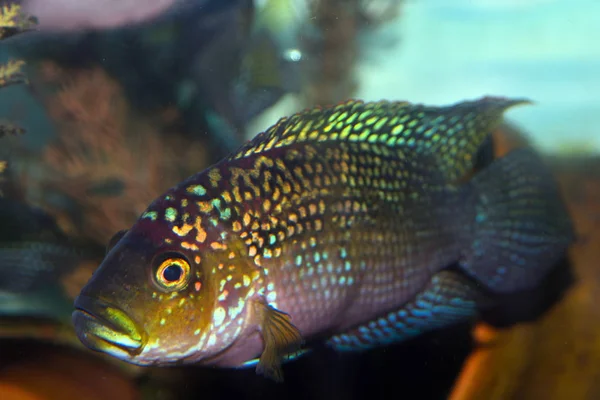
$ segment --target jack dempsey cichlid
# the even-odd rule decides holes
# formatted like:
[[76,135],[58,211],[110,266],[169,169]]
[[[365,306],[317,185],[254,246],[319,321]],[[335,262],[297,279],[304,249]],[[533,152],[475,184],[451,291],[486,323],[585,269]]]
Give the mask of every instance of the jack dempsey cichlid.
[[483,293],[506,293],[535,287],[562,256],[573,239],[573,229],[554,180],[538,156],[529,149],[518,149],[499,159],[475,163],[506,110],[528,100],[487,97],[443,107],[388,101],[372,102],[350,101],[336,106],[307,110],[283,119],[220,162],[178,184],[156,199],[130,229],[119,233],[110,241],[106,257],[76,300],[73,320],[79,339],[90,348],[139,365],[165,365],[195,363],[235,368],[257,361],[257,372],[281,380],[281,361],[300,350],[304,341],[322,339],[339,350],[354,350],[392,343],[475,316]]

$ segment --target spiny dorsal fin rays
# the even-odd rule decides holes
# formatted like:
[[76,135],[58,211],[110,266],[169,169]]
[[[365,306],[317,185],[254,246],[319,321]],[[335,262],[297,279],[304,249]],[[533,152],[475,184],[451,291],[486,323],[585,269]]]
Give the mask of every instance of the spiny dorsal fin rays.
[[299,143],[334,141],[354,142],[384,145],[400,148],[408,148],[417,153],[433,155],[447,179],[453,181],[465,175],[473,166],[473,160],[480,146],[491,132],[502,120],[503,113],[510,107],[531,102],[526,99],[512,99],[500,97],[485,97],[472,101],[466,101],[443,107],[436,107],[397,101],[364,102],[357,100],[351,100],[333,107],[315,107],[281,119],[277,123],[245,145],[229,158],[236,159]]

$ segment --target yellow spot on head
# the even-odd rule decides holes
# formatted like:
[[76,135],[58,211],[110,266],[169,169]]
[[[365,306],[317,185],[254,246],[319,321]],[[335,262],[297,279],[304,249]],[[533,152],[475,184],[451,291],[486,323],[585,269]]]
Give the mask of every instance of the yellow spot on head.
[[189,224],[184,224],[184,225],[180,227],[174,226],[172,229],[173,232],[179,236],[182,237],[186,236],[193,228],[193,226]]
[[259,279],[261,275],[261,273],[257,270],[256,270],[252,272],[252,280],[255,281]]
[[194,227],[196,228],[196,241],[199,243],[203,243],[206,239],[207,235],[205,231],[202,227],[201,222],[202,221],[200,217],[197,217],[195,221]]
[[230,318],[234,318],[242,312],[244,305],[245,304],[243,298],[240,298],[238,301],[238,305],[229,308],[229,314]]
[[221,301],[225,301],[227,299],[229,292],[226,290],[225,290],[219,295],[218,300]]
[[267,199],[266,198],[263,202],[263,208],[264,212],[268,212],[270,210],[271,204],[269,200]]
[[213,334],[211,334],[208,340],[207,345],[208,346],[214,346],[216,343],[216,336],[213,332]]
[[186,188],[187,191],[196,195],[201,196],[205,195],[206,193],[206,189],[201,185],[193,185],[195,186],[190,186]]
[[200,212],[206,214],[213,210],[213,206],[212,202],[204,201],[200,201],[202,202],[197,202],[197,206],[198,206]]
[[243,278],[243,284],[246,288],[247,287],[250,285],[251,281],[250,277],[248,275],[244,275]]
[[174,222],[177,216],[177,210],[174,208],[170,207],[165,210],[165,218],[167,221]]
[[249,255],[250,257],[254,257],[257,253],[257,249],[256,246],[250,246],[249,249]]
[[212,241],[211,246],[214,250],[219,250],[219,249],[223,250],[227,249],[227,246],[218,242],[213,242]]
[[196,244],[186,242],[182,242],[181,245],[182,248],[195,251],[199,250],[198,246],[194,245]]
[[242,203],[242,199],[240,194],[239,187],[235,187],[233,190],[233,194],[236,202],[240,203],[241,201]]
[[213,314],[213,323],[215,327],[221,326],[224,321],[226,316],[226,312],[224,308],[223,307],[220,307],[216,308]]
[[218,168],[213,168],[209,171],[208,175],[211,181],[211,184],[215,187],[217,187],[220,180],[221,180],[221,176],[220,172]]

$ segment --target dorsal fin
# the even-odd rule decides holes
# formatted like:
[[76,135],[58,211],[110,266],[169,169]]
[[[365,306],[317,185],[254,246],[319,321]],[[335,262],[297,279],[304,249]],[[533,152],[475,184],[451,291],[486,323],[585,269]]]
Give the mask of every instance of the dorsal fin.
[[289,146],[298,143],[315,143],[329,141],[359,142],[375,144],[383,144],[408,150],[414,153],[432,155],[446,178],[453,181],[465,176],[473,167],[475,157],[485,140],[502,120],[503,113],[509,108],[521,104],[531,103],[526,99],[512,99],[500,97],[484,97],[477,100],[460,102],[449,106],[439,107],[396,101],[363,102],[358,100],[352,100],[329,108],[315,107],[281,119],[274,125],[254,138],[232,155],[229,159],[238,159],[267,151],[273,148]]

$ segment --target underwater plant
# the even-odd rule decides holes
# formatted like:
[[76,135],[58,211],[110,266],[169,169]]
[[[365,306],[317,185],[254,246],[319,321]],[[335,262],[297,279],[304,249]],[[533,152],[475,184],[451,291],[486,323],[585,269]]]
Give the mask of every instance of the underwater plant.
[[[13,36],[33,29],[37,22],[35,17],[28,16],[21,11],[21,7],[16,4],[9,4],[0,6],[0,41]],[[22,71],[22,67],[26,63],[22,60],[12,60],[7,63],[0,66],[0,88],[16,84],[25,84],[29,82]],[[25,132],[23,128],[9,121],[0,121],[0,139],[4,136],[21,134]],[[7,162],[0,159],[0,175],[7,169]]]
[[0,7],[0,40],[6,39],[15,35],[29,31],[34,30],[38,23],[37,18],[27,14],[23,11],[20,5],[12,3],[14,4],[5,4]]
[[32,173],[27,179],[38,188],[39,196],[33,196],[28,200],[56,217],[61,227],[68,235],[104,245],[114,233],[136,220],[145,208],[147,203],[170,185],[206,165],[207,151],[203,141],[185,140],[176,133],[165,133],[161,123],[136,115],[123,93],[122,87],[101,66],[82,69],[62,68],[51,62],[42,62],[33,84],[39,87],[38,93],[49,117],[55,124],[58,136],[41,151],[41,174]]

